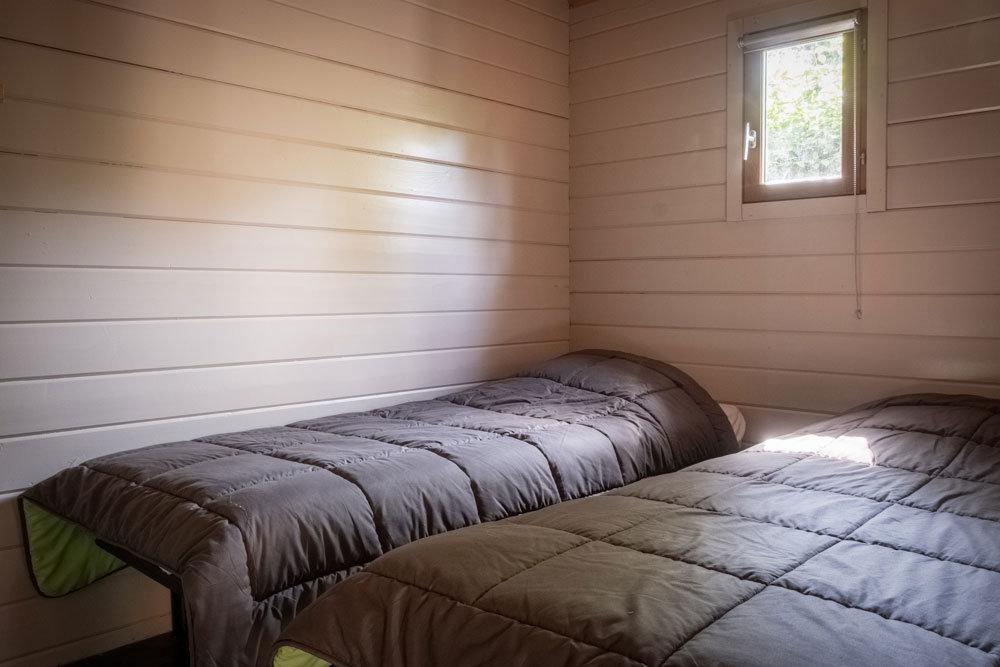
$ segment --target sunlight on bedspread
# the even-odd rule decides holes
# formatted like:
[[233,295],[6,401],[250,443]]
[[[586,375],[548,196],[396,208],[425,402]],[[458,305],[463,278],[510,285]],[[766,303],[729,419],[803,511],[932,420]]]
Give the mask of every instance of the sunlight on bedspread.
[[874,457],[867,439],[863,437],[853,436],[847,436],[835,437],[808,434],[791,438],[772,438],[750,449],[757,451],[789,453],[804,453],[845,460],[868,465],[874,465]]

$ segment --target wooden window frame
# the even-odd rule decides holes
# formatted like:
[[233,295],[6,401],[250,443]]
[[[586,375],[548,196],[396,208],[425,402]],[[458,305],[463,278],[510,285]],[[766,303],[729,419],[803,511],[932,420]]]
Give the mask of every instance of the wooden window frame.
[[[747,157],[742,163],[742,203],[768,202],[865,194],[866,177],[866,60],[865,56],[866,36],[865,12],[859,11],[859,24],[852,30],[844,32],[843,85],[841,152],[841,175],[839,179],[818,180],[768,184],[763,181],[763,161],[767,136],[763,117],[764,62],[766,49],[745,53],[743,57],[743,122],[758,133],[756,146],[747,150]],[[855,118],[858,126],[855,143]]]
[[[872,212],[886,211],[887,66],[888,0],[804,0],[765,11],[732,11],[727,13],[726,142],[726,220],[731,221],[793,218],[798,219],[811,216],[852,215],[855,211]],[[743,166],[743,66],[744,54],[741,36],[862,8],[867,10],[866,112],[863,117],[866,129],[866,155],[865,194],[752,203],[744,203],[742,190]]]

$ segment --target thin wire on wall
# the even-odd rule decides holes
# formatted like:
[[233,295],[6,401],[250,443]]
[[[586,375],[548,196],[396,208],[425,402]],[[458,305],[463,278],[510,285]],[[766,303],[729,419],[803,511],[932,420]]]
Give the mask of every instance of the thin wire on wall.
[[863,319],[862,294],[862,279],[860,225],[860,216],[859,205],[860,199],[858,189],[858,138],[859,134],[858,125],[858,70],[859,42],[861,38],[860,30],[856,30],[853,42],[853,58],[854,76],[852,77],[853,93],[853,146],[854,160],[853,179],[854,211],[854,258],[856,307],[855,314],[858,320]]

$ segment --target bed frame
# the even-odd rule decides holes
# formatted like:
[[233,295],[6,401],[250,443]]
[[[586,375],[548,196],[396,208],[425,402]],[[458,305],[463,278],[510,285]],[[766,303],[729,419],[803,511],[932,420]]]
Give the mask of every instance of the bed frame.
[[143,559],[128,551],[97,538],[96,545],[169,590],[170,594],[171,618],[171,632],[178,650],[175,654],[175,667],[187,667],[190,663],[188,630],[181,581],[179,577]]

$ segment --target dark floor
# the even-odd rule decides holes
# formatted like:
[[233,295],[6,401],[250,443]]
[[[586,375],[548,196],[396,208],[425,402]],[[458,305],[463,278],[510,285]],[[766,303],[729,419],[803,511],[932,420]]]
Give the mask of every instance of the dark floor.
[[66,667],[186,667],[187,663],[184,653],[184,648],[176,639],[174,634],[167,633],[95,656],[71,663]]

